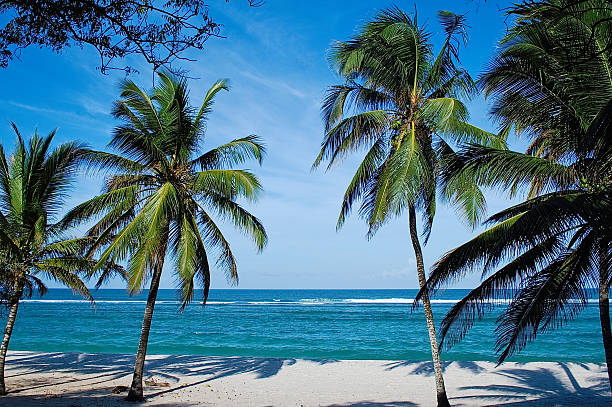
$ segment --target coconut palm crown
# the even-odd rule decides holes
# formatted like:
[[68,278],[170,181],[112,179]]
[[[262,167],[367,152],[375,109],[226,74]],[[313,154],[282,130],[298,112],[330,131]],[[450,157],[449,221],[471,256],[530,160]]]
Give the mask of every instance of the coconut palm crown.
[[67,236],[68,228],[57,218],[80,166],[84,162],[87,151],[84,146],[76,142],[68,142],[51,149],[55,131],[44,138],[35,133],[28,141],[24,141],[17,127],[13,124],[16,135],[15,151],[10,157],[6,156],[4,146],[0,144],[0,278],[2,301],[9,309],[6,327],[0,348],[0,394],[6,394],[4,379],[4,364],[21,298],[32,295],[34,290],[43,296],[47,291],[45,281],[56,281],[93,302],[93,297],[82,279],[88,275],[98,275],[98,287],[109,277],[122,271],[121,267],[85,257],[85,250],[92,240],[85,238],[72,239]]
[[206,152],[198,152],[204,133],[206,121],[217,93],[228,88],[227,80],[217,81],[207,92],[199,109],[192,108],[189,104],[186,80],[160,72],[159,83],[149,95],[129,80],[121,84],[121,99],[116,102],[112,115],[124,122],[116,128],[109,146],[117,150],[120,154],[101,152],[92,155],[91,163],[110,173],[102,194],[78,206],[66,216],[67,222],[77,222],[97,216],[97,221],[87,234],[98,237],[95,248],[100,250],[100,264],[108,259],[118,262],[127,261],[128,286],[129,292],[137,292],[150,283],[134,377],[128,400],[142,400],[142,374],[153,310],[166,255],[170,256],[183,308],[193,299],[195,286],[202,286],[204,304],[209,293],[211,264],[208,257],[216,254],[216,264],[233,284],[238,281],[237,266],[234,255],[215,218],[228,221],[253,240],[259,251],[267,244],[267,236],[262,223],[237,201],[255,201],[262,189],[257,177],[249,170],[233,168],[252,158],[260,163],[266,151],[257,137],[250,136],[234,140]]
[[[386,221],[408,211],[412,244],[415,251],[420,286],[425,283],[425,273],[416,224],[416,211],[423,213],[425,242],[429,235],[435,212],[437,188],[444,198],[458,205],[469,223],[476,223],[485,207],[484,195],[470,177],[462,174],[439,185],[438,180],[441,167],[454,163],[457,158],[454,150],[458,143],[473,142],[490,146],[505,147],[504,138],[479,129],[468,122],[468,111],[463,101],[474,89],[474,83],[467,71],[460,67],[458,57],[459,46],[467,39],[463,16],[441,11],[439,17],[444,30],[445,40],[439,52],[434,54],[430,34],[411,17],[395,7],[380,12],[360,29],[358,35],[349,41],[336,43],[331,49],[330,61],[344,82],[329,88],[321,108],[326,130],[321,150],[314,164],[315,168],[327,159],[329,169],[352,153],[365,150],[365,155],[345,193],[337,226],[342,226],[355,203],[360,202],[359,213],[369,224],[368,238]],[[425,307],[436,374],[439,405],[448,405],[437,348],[434,323],[430,305],[426,302]]]

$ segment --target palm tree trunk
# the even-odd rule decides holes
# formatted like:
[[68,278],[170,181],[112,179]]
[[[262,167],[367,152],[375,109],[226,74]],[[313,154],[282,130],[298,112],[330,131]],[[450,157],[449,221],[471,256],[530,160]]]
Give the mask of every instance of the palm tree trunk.
[[610,387],[612,392],[612,332],[610,318],[609,293],[610,289],[608,268],[605,251],[602,248],[600,255],[600,271],[599,294],[599,305],[600,321],[607,369]]
[[149,291],[143,319],[140,338],[139,345],[136,357],[132,383],[126,401],[144,401],[143,388],[143,376],[144,366],[147,350],[148,340],[152,319],[160,282],[163,266],[167,243],[167,237],[162,245],[162,249],[157,257],[153,275]]
[[6,395],[5,377],[4,375],[6,355],[7,355],[8,347],[12,333],[18,310],[19,304],[23,289],[22,285],[18,283],[15,283],[15,290],[12,294],[13,296],[5,330],[1,345],[0,346],[0,395]]
[[[430,301],[428,294],[425,292],[422,297],[424,309],[428,330],[433,363],[435,375],[437,395],[437,407],[450,407],[445,388],[444,380],[435,328],[435,324]],[[419,241],[416,222],[416,212],[414,206],[410,206],[409,211],[409,220],[410,234],[415,255],[416,261],[418,278],[420,287],[423,288],[426,283],[426,279],[422,251]]]

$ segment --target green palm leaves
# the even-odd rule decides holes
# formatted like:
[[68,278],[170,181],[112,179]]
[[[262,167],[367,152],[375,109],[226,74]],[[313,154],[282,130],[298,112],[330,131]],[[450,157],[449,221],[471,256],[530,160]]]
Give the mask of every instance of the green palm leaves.
[[106,262],[99,262],[97,272],[93,272],[96,261],[82,257],[90,239],[66,239],[67,226],[63,222],[53,223],[81,164],[85,161],[86,151],[81,144],[72,142],[63,144],[51,151],[51,144],[56,132],[42,138],[36,134],[26,143],[15,125],[13,125],[17,138],[15,151],[10,157],[6,157],[4,148],[0,145],[0,250],[3,256],[3,266],[9,273],[7,277],[18,293],[35,288],[42,292],[46,290],[41,278],[44,278],[61,282],[83,296],[92,299],[91,295],[81,279],[83,273],[88,271],[92,274],[98,274],[100,284],[113,272],[122,270],[120,268]]
[[[392,215],[398,215],[410,206],[420,207],[425,214],[426,230],[429,230],[435,209],[435,196],[440,165],[448,162],[448,156],[454,155],[453,144],[471,142],[500,147],[505,145],[503,139],[469,124],[467,109],[459,98],[469,94],[475,89],[472,79],[457,63],[457,47],[464,38],[463,17],[446,12],[440,12],[440,19],[446,33],[446,41],[438,54],[434,56],[428,34],[406,14],[398,9],[388,9],[380,13],[362,28],[358,36],[347,42],[338,42],[331,48],[330,61],[346,82],[329,88],[322,109],[326,132],[320,153],[314,163],[315,167],[328,159],[330,168],[349,154],[365,149],[367,153],[346,191],[338,223],[340,227],[356,202],[361,200],[360,213],[370,224],[369,236]],[[477,219],[485,202],[477,187],[469,184],[468,178],[446,184],[446,193],[449,198],[464,206],[472,222]],[[440,154],[439,146],[443,146],[445,154]]]
[[99,261],[84,255],[91,243],[91,238],[69,239],[66,235],[70,225],[63,222],[54,222],[80,165],[86,159],[87,151],[78,143],[64,143],[52,150],[51,145],[55,132],[43,138],[35,134],[27,143],[23,140],[16,126],[12,124],[16,135],[16,145],[14,153],[8,158],[0,144],[0,279],[2,299],[10,308],[0,350],[0,396],[6,393],[4,378],[4,364],[20,301],[23,295],[30,296],[35,289],[42,295],[47,291],[44,280],[59,282],[93,302],[93,297],[81,278],[86,276],[98,278],[98,286],[115,273],[123,274],[123,269],[112,262],[104,260]]
[[247,170],[232,168],[253,159],[260,162],[265,154],[265,149],[257,137],[251,136],[234,140],[202,154],[197,153],[204,133],[205,122],[217,92],[229,89],[227,80],[217,81],[207,93],[201,106],[197,110],[189,106],[186,82],[162,73],[159,84],[149,95],[128,80],[122,84],[121,100],[116,102],[113,114],[124,123],[116,128],[110,143],[120,154],[90,152],[89,163],[112,171],[102,194],[78,206],[67,214],[65,221],[69,223],[82,221],[94,217],[99,218],[88,232],[88,236],[98,236],[93,247],[101,252],[99,264],[108,259],[117,262],[128,261],[129,291],[139,291],[165,256],[167,247],[174,262],[173,269],[179,284],[184,307],[192,299],[195,286],[200,283],[204,290],[204,302],[208,294],[210,279],[209,250],[216,251],[216,265],[225,272],[229,280],[236,282],[238,278],[236,262],[230,247],[214,218],[227,220],[252,239],[259,250],[267,244],[267,235],[260,221],[240,205],[239,200],[256,200],[261,192],[261,186],[256,176]]
[[492,114],[506,131],[512,127],[529,135],[533,141],[525,154],[489,147],[471,146],[461,151],[455,168],[444,175],[449,179],[468,173],[481,185],[502,187],[512,194],[527,192],[527,201],[493,215],[488,221],[491,227],[470,241],[449,252],[435,264],[427,286],[431,291],[475,269],[482,269],[483,282],[451,310],[442,323],[442,338],[449,346],[463,338],[473,323],[491,307],[490,300],[507,299],[511,302],[498,321],[496,349],[501,362],[522,349],[541,332],[558,327],[574,317],[586,305],[590,289],[599,289],[606,357],[611,370],[612,354],[608,299],[611,273],[612,239],[612,144],[610,135],[612,90],[610,38],[612,31],[612,9],[607,1],[569,2],[562,0],[514,6],[509,13],[518,18],[507,36],[502,40],[501,49],[482,78],[482,86],[494,101]]
[[[460,206],[470,224],[475,224],[485,209],[484,197],[473,177],[459,174],[440,181],[440,175],[447,166],[455,166],[461,161],[454,149],[459,144],[468,142],[501,148],[505,147],[504,138],[484,131],[468,123],[469,115],[461,99],[474,91],[475,86],[469,74],[458,65],[458,47],[466,39],[464,17],[441,11],[439,17],[445,32],[445,41],[439,53],[434,54],[429,34],[410,17],[399,9],[391,8],[380,12],[360,29],[358,35],[349,41],[336,43],[331,49],[330,60],[344,82],[329,88],[322,106],[322,114],[325,124],[325,135],[320,152],[314,163],[314,168],[329,160],[328,169],[353,153],[365,150],[365,155],[345,192],[337,225],[340,229],[356,203],[360,202],[359,213],[369,224],[369,238],[388,220],[408,211],[411,240],[414,248],[420,285],[425,283],[425,272],[415,218],[416,210],[420,210],[424,219],[425,241],[429,236],[435,213],[437,191],[442,191],[442,197]],[[438,405],[449,406],[444,385],[431,306],[426,299],[425,308],[437,385]]]

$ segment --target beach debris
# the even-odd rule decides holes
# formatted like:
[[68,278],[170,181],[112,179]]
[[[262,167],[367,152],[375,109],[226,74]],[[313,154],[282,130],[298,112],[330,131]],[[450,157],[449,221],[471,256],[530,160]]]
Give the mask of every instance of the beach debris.
[[129,390],[129,387],[127,386],[116,386],[112,391],[113,394],[119,394],[125,392]]
[[170,383],[168,382],[161,382],[152,377],[149,377],[151,378],[145,380],[145,385],[149,386],[150,387],[171,387]]

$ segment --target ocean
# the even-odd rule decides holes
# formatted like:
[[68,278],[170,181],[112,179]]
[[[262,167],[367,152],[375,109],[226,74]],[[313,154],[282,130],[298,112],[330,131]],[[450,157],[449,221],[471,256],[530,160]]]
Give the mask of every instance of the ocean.
[[[152,324],[148,354],[179,354],[324,359],[430,360],[430,351],[422,308],[412,312],[411,305],[417,290],[268,290],[220,289],[212,290],[206,308],[195,302],[180,313],[175,290],[160,290]],[[95,308],[66,289],[51,289],[46,296],[22,301],[9,349],[51,352],[136,353],[147,292],[131,297],[123,290],[102,289],[95,292],[96,303]],[[604,362],[597,302],[592,300],[575,321],[558,330],[541,334],[518,355],[508,360],[516,361],[549,361]],[[475,325],[463,341],[441,355],[444,360],[481,360],[494,361],[495,321],[499,311],[495,311]],[[445,313],[468,290],[446,290],[435,298],[432,305],[437,322]],[[3,330],[6,312],[1,320]]]

